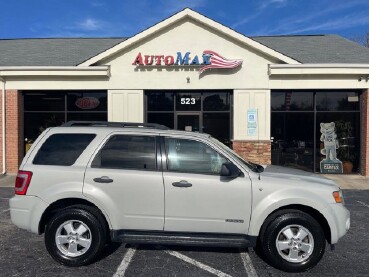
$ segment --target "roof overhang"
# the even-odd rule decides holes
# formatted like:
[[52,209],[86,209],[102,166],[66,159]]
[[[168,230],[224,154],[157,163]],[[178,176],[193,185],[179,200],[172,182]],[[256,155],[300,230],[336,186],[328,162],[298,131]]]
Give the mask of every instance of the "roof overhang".
[[271,64],[269,66],[268,73],[270,76],[287,75],[369,75],[369,64]]
[[0,77],[21,76],[74,76],[79,77],[83,76],[98,77],[110,77],[110,67],[108,66],[55,66],[7,66],[1,67],[0,65]]
[[97,63],[129,47],[148,37],[153,35],[183,19],[191,19],[207,26],[246,45],[271,57],[288,64],[300,64],[300,62],[270,48],[235,31],[188,8],[186,8],[178,13],[141,32],[130,38],[107,50],[83,62],[78,66],[89,66]]

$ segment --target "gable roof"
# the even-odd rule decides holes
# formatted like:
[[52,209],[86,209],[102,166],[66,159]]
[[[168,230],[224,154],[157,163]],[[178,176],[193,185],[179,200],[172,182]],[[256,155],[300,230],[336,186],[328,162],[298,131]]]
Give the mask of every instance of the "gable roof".
[[104,51],[125,40],[127,38],[101,38],[97,39],[89,38],[57,38],[55,39],[16,39],[0,40],[0,66],[76,66],[85,60],[94,56]]
[[155,34],[175,23],[185,19],[191,19],[216,31],[232,38],[256,50],[285,63],[299,64],[299,62],[282,53],[276,51],[235,31],[188,8],[187,8],[143,31],[130,38],[107,50],[91,58],[80,64],[82,66],[89,66],[97,63],[137,43],[143,39]]
[[302,63],[355,63],[360,64],[364,63],[369,64],[369,48],[366,48],[352,41],[336,35],[295,35],[293,36],[272,36],[250,37],[253,39],[281,53],[288,55]]

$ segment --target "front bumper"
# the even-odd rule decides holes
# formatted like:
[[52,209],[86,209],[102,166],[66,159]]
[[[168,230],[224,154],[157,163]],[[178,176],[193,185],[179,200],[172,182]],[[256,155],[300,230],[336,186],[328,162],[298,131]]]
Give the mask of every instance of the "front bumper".
[[39,222],[40,222],[43,213],[49,205],[39,198],[35,196],[20,195],[16,195],[9,200],[11,221],[18,227],[22,229],[25,229],[34,233],[38,233]]
[[334,244],[338,242],[338,240],[346,234],[350,227],[350,213],[346,207],[344,205],[340,204],[331,204],[330,206],[332,214],[331,230],[331,244]]

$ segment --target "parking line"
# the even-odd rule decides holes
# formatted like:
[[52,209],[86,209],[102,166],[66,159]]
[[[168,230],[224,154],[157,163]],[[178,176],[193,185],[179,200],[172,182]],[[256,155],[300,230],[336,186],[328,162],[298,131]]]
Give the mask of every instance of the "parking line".
[[130,263],[131,262],[134,255],[136,251],[136,248],[129,248],[125,254],[121,263],[117,269],[115,275],[114,273],[113,277],[123,277]]
[[184,255],[178,252],[169,250],[166,250],[165,252],[175,257],[193,265],[208,272],[220,277],[231,277],[231,275],[229,275],[223,272],[213,268],[195,260]]
[[256,277],[258,276],[255,269],[253,265],[250,257],[248,253],[246,252],[241,252],[240,254],[248,277]]
[[361,201],[355,201],[362,205],[369,208],[369,205]]

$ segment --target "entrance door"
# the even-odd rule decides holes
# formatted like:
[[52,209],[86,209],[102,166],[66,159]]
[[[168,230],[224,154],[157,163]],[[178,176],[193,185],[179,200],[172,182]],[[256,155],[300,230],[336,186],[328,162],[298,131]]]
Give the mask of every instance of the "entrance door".
[[197,132],[201,132],[200,127],[200,114],[198,113],[193,113],[189,114],[177,114],[177,129],[180,130],[190,131]]

